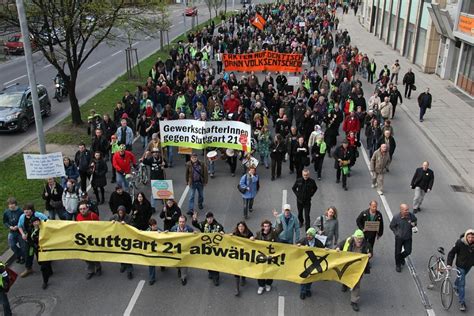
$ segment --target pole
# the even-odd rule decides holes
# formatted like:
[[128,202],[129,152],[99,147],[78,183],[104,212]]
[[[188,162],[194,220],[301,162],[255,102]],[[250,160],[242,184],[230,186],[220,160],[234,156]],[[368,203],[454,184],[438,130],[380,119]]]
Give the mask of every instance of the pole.
[[38,96],[37,86],[33,62],[32,59],[32,52],[29,32],[26,17],[23,0],[16,0],[16,4],[18,13],[21,31],[23,37],[25,58],[30,89],[32,97],[33,104],[33,108],[35,120],[36,130],[40,154],[46,154],[45,140],[44,136],[43,125],[41,114],[40,106]]

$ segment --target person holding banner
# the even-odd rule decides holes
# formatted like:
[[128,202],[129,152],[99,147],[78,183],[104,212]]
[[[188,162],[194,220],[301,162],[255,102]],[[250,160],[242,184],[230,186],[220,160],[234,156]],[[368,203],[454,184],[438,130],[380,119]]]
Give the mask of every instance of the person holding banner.
[[[77,216],[76,221],[80,222],[83,221],[97,221],[99,220],[99,216],[95,213],[90,211],[88,203],[85,201],[81,201],[79,204],[79,213]],[[87,271],[86,278],[87,280],[91,279],[94,275],[100,276],[102,273],[101,263],[100,262],[92,261],[87,261],[86,259]]]
[[[337,246],[336,251],[346,251],[358,253],[368,254],[369,260],[372,256],[372,250],[371,246],[364,237],[364,232],[358,228],[353,235],[340,242]],[[360,285],[361,279],[351,290],[351,305],[353,310],[357,312],[359,311],[358,303],[360,299]],[[342,291],[345,292],[348,290],[348,286],[342,285]],[[369,267],[368,263],[366,267],[365,273],[370,273]]]
[[[132,223],[132,216],[128,214],[126,209],[124,205],[120,205],[117,210],[117,213],[113,215],[110,219],[113,223],[117,223],[131,225]],[[133,279],[133,265],[128,263],[120,263],[120,273],[127,272],[127,277],[129,280]]]
[[173,227],[177,224],[180,217],[182,215],[181,210],[174,199],[168,199],[166,202],[164,207],[159,216],[159,217],[163,219],[164,223],[164,230],[167,231],[171,230],[172,228]]
[[[297,246],[303,246],[321,248],[325,248],[324,244],[319,240],[315,238],[316,234],[317,233],[315,228],[311,227],[306,230],[306,237],[302,239],[297,242]],[[300,299],[304,300],[306,297],[310,297],[312,296],[311,287],[312,283],[306,283],[300,285]]]
[[[224,234],[224,229],[222,225],[215,220],[212,212],[207,212],[205,216],[206,218],[203,222],[198,222],[197,212],[194,212],[192,219],[192,225],[203,233],[217,233]],[[217,271],[208,270],[208,278],[213,280],[214,286],[219,286],[219,272]]]
[[[245,221],[241,221],[239,222],[238,222],[236,227],[231,235],[243,238],[253,238],[253,234],[249,229]],[[236,289],[235,296],[239,296],[240,294],[240,286],[245,286],[246,282],[246,277],[235,275],[236,281]]]
[[243,201],[244,208],[243,209],[244,218],[248,220],[248,212],[253,212],[253,207],[254,199],[256,196],[259,189],[259,177],[256,173],[256,167],[252,165],[248,168],[248,172],[241,177],[239,184],[239,190],[241,190]]
[[[180,215],[178,220],[178,224],[174,225],[170,230],[170,232],[187,233],[193,233],[194,229],[190,226],[186,224],[187,220],[186,216],[182,215]],[[181,280],[182,285],[185,286],[187,283],[187,276],[188,268],[186,267],[180,267],[182,268],[178,268],[178,276]]]
[[374,249],[375,240],[380,238],[383,234],[384,230],[384,226],[382,213],[377,209],[378,203],[373,199],[369,204],[369,208],[361,212],[357,218],[356,223],[359,229],[363,230],[366,241],[371,245],[372,249]]
[[193,215],[195,194],[197,189],[199,195],[198,204],[199,209],[202,210],[203,209],[204,195],[204,187],[208,181],[208,175],[207,168],[206,164],[199,161],[196,153],[192,153],[190,161],[186,163],[186,168],[185,179],[190,188],[191,194],[190,193],[188,215]]

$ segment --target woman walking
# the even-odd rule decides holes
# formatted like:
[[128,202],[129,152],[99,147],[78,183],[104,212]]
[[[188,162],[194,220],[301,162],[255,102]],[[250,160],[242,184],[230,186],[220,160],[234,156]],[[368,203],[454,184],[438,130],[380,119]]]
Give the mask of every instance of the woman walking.
[[[106,173],[107,175],[108,168],[106,163],[102,156],[102,153],[98,151],[94,153],[94,157],[90,165],[89,172],[91,176],[91,185],[93,189],[98,204],[102,204],[106,201],[104,196],[105,192],[104,188],[107,184]],[[99,191],[100,190],[101,195],[99,198]]]
[[253,207],[254,199],[256,195],[259,188],[259,177],[256,173],[256,166],[250,166],[247,173],[242,176],[239,183],[239,189],[242,194],[244,209],[243,207],[244,218],[248,220],[248,212],[253,212]]

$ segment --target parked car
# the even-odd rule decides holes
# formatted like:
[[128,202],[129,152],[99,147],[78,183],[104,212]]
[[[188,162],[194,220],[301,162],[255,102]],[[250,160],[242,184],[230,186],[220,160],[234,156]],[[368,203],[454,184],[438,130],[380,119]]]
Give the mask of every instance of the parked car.
[[[16,33],[11,36],[5,43],[5,49],[7,53],[12,54],[23,54],[24,52],[24,46],[23,35],[20,33]],[[31,42],[32,50],[36,50],[36,44],[33,38],[31,36]]]
[[[34,116],[31,92],[30,86],[17,84],[6,88],[0,91],[0,131],[19,131],[26,132],[28,129],[30,124],[34,122]],[[47,90],[43,85],[38,85],[38,94],[41,112],[42,116],[50,116],[51,112],[51,104]]]
[[192,16],[196,16],[198,14],[198,10],[196,6],[192,6],[194,7],[187,7],[185,10],[185,16],[192,17]]

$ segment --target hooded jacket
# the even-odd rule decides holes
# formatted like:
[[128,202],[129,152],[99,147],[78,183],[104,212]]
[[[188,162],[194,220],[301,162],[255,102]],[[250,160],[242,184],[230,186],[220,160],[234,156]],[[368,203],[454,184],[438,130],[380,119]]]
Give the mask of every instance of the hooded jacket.
[[458,239],[453,247],[449,252],[447,258],[447,264],[451,266],[453,262],[456,255],[457,256],[456,261],[456,267],[464,269],[469,269],[474,266],[474,244],[468,244],[467,237],[470,233],[474,235],[474,229],[468,229],[465,233],[462,238]]

